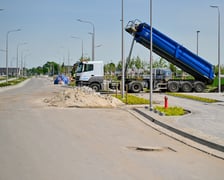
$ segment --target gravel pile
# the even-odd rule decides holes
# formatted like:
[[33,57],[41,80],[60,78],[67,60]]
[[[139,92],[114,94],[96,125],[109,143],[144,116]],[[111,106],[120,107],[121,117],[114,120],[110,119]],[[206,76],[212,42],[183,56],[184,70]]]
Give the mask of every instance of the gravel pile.
[[122,105],[123,103],[119,100],[109,95],[100,95],[102,94],[96,92],[90,88],[84,86],[82,87],[69,88],[62,91],[56,93],[56,95],[52,97],[46,98],[44,100],[45,103],[48,103],[49,106],[62,107],[116,107]]

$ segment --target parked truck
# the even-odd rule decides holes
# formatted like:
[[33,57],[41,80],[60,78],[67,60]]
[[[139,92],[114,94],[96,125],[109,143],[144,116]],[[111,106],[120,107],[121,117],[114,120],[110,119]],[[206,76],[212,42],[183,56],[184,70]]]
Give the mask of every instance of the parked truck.
[[[186,92],[194,91],[198,92],[202,92],[207,84],[212,84],[215,76],[214,73],[214,66],[202,58],[195,54],[190,51],[167,36],[163,34],[154,28],[152,28],[152,49],[154,53],[155,53],[194,77],[194,80],[180,80],[172,79],[172,77],[166,75],[166,70],[159,70],[154,73],[153,77],[153,81],[154,89],[160,89],[167,90],[173,92],[181,91]],[[151,27],[146,23],[142,23],[137,20],[133,20],[135,21],[130,21],[126,27],[126,31],[131,34],[134,38],[134,40],[142,45],[150,50],[150,39],[151,39],[150,35]]]
[[84,62],[79,62],[77,65],[75,81],[76,79],[76,85],[81,86],[88,86],[98,92],[99,91],[103,89],[104,77],[104,66],[103,61],[82,61]]
[[[194,77],[194,80],[182,80],[172,79],[172,74],[171,70],[162,68],[153,69],[153,90],[164,91],[176,92],[180,91],[185,92],[189,92],[193,91],[198,92],[202,92],[207,84],[211,84],[213,81],[215,76],[214,73],[214,66],[202,58],[193,53],[184,47],[160,32],[154,28],[152,28],[152,42],[153,52],[155,53]],[[133,36],[133,40],[130,52],[127,61],[125,69],[125,84],[129,91],[136,93],[140,92],[145,87],[149,88],[150,76],[143,76],[142,80],[136,79],[130,79],[126,74],[128,65],[133,47],[135,41],[147,48],[150,49],[150,33],[151,27],[146,23],[142,23],[137,20],[128,22],[125,30]],[[102,61],[91,61],[87,62],[80,62],[77,70],[76,77],[76,81],[78,85],[87,85],[91,87],[97,91],[100,91],[103,87],[104,82],[103,63]],[[113,86],[111,81],[109,86]]]

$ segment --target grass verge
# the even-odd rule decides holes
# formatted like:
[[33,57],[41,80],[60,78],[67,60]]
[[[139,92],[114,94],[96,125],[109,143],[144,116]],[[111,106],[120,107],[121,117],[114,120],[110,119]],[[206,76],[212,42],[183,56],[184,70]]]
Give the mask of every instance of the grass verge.
[[[136,105],[145,104],[149,104],[149,100],[139,97],[129,94],[126,96],[125,94],[124,98],[119,94],[117,95],[112,95],[122,101],[124,103],[130,105]],[[163,106],[155,106],[154,109],[165,114],[167,116],[178,116],[183,115],[185,114],[185,110],[183,108],[175,106],[173,107],[169,107],[165,109]]]
[[8,81],[8,84],[7,82],[1,83],[0,82],[0,87],[10,86],[15,85],[27,79],[28,78],[18,78],[20,79],[16,79],[14,80]]
[[149,100],[142,98],[129,94],[127,96],[125,95],[123,99],[121,95],[122,94],[117,94],[119,95],[112,95],[122,101],[124,103],[130,105],[134,105],[145,104],[149,104]]
[[165,114],[167,116],[180,116],[185,114],[185,110],[183,108],[175,106],[171,107],[165,108],[161,106],[155,106],[154,109]]
[[172,93],[168,92],[165,94],[173,96],[178,97],[189,99],[190,99],[203,102],[210,103],[218,102],[218,100],[207,98],[196,96],[186,94],[176,93]]

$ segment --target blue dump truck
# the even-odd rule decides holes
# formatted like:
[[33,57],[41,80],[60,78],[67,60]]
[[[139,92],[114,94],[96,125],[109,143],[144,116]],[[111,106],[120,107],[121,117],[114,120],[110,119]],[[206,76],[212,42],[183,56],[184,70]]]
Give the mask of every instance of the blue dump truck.
[[[179,92],[177,91],[188,92],[194,91],[197,92],[202,92],[207,84],[212,84],[215,76],[214,73],[214,66],[202,58],[193,53],[184,47],[165,35],[160,32],[154,28],[152,28],[152,51],[155,53],[194,77],[194,80],[177,80],[172,79],[171,71],[167,69],[153,69],[153,90],[163,90],[173,92]],[[135,41],[140,44],[149,49],[150,49],[150,34],[151,27],[146,23],[142,23],[137,20],[129,22],[126,27],[125,30],[129,33],[134,37],[131,49],[132,52],[133,46]],[[126,79],[126,84],[128,84],[130,90],[134,92],[138,92],[144,88],[141,82]],[[150,81],[149,77],[144,80],[145,82]],[[129,58],[130,60],[131,52],[130,51]]]
[[[153,69],[153,87],[152,87],[154,91],[187,92],[195,91],[196,92],[202,92],[207,84],[211,84],[213,81],[215,76],[214,73],[214,66],[205,60],[198,56],[163,34],[156,29],[152,28],[152,50],[161,57],[173,64],[194,77],[194,79],[190,80],[182,80],[172,79],[172,73],[170,69],[159,68]],[[132,51],[135,41],[139,43],[149,49],[150,49],[150,32],[151,28],[148,24],[140,22],[136,20],[128,23],[125,30],[133,36],[133,39],[129,55],[127,59],[125,70],[125,87],[127,87],[127,90],[131,92],[137,93],[143,90],[143,88],[150,88],[150,76],[147,75],[142,77],[142,79],[136,78],[128,78],[127,72],[127,68],[130,61]],[[77,64],[76,77],[76,84],[81,86],[83,85],[88,86],[92,88],[97,91],[106,90],[104,89],[108,87],[113,88],[117,87],[117,83],[109,81],[106,82],[104,79],[103,61],[89,61],[85,62],[81,62]],[[118,84],[118,88],[120,87]]]

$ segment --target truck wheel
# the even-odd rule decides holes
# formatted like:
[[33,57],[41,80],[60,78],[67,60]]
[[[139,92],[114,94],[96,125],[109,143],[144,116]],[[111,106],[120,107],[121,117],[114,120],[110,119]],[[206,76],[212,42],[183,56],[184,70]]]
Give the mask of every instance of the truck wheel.
[[135,83],[132,83],[131,87],[131,91],[134,93],[138,93],[142,90],[142,86],[141,83],[133,82]]
[[179,84],[178,83],[173,81],[174,82],[169,82],[168,85],[168,90],[171,92],[178,92],[179,90]]
[[100,85],[96,83],[92,83],[91,85],[90,83],[90,87],[97,92],[101,91],[100,90]]
[[189,82],[184,82],[181,86],[182,91],[185,92],[191,92],[193,87],[192,88],[192,84]]
[[195,82],[194,85],[194,90],[197,92],[203,92],[204,88],[205,88],[204,83],[200,82]]

